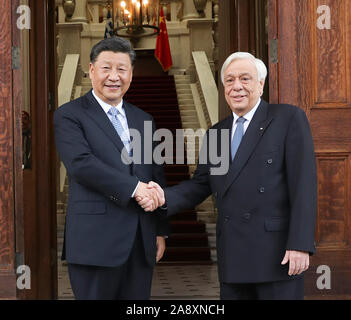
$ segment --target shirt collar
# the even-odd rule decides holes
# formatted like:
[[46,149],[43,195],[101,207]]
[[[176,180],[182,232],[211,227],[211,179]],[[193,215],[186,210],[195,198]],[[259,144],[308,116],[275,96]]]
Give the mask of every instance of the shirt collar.
[[[95,94],[94,90],[92,90],[92,93],[95,98],[106,114],[107,114],[110,109],[112,106],[105,102],[101,99]],[[123,107],[123,99],[121,99],[121,101],[116,107],[120,113],[124,116],[125,116],[125,111]]]
[[[246,120],[246,123],[249,123],[252,119],[257,109],[261,102],[261,98],[260,97],[257,103],[248,113],[243,116]],[[231,113],[233,113],[234,121],[233,123],[235,124],[237,120],[240,117],[233,112]]]

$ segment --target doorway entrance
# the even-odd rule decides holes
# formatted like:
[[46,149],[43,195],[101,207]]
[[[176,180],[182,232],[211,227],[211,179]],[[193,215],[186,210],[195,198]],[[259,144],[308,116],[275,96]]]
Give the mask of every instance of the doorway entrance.
[[[328,3],[334,18],[331,30],[318,29],[315,22],[318,18],[316,2],[293,0],[241,0],[235,1],[225,0],[220,2],[220,66],[229,53],[236,51],[249,51],[263,59],[269,67],[269,95],[265,98],[274,103],[284,102],[298,105],[305,110],[309,118],[315,143],[318,169],[318,194],[317,253],[312,259],[312,265],[306,275],[306,298],[335,297],[349,297],[351,285],[351,248],[350,211],[351,133],[349,124],[351,120],[351,95],[348,89],[351,83],[351,30],[350,21],[351,3],[347,0]],[[18,16],[15,11],[21,2],[3,0],[3,11],[12,12],[12,30],[14,42],[8,44],[22,49],[26,71],[21,75],[15,72],[13,78],[14,106],[14,159],[4,159],[14,163],[17,171],[14,177],[14,202],[15,221],[6,220],[12,227],[7,232],[14,240],[17,265],[25,264],[31,267],[31,290],[17,291],[17,296],[24,299],[57,299],[57,247],[56,206],[59,170],[57,157],[54,145],[52,119],[53,113],[58,104],[57,97],[56,51],[55,0],[29,0],[25,3],[31,8],[32,24],[28,34],[21,39],[16,24]],[[329,267],[333,281],[331,289],[322,291],[316,286],[319,275],[316,270],[322,265]],[[220,93],[220,120],[229,113],[223,98]],[[23,115],[23,131],[16,119],[21,119],[22,111],[26,111]],[[0,258],[7,263],[7,257],[0,254]],[[14,274],[5,281],[13,281]],[[224,90],[219,82],[219,93]],[[21,151],[23,143],[24,158]],[[10,255],[12,263],[16,260]],[[12,297],[12,293],[4,293]]]

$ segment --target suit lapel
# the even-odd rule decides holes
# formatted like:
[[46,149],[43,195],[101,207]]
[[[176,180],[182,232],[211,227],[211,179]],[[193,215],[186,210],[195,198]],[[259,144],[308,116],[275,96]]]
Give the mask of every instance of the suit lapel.
[[128,124],[129,129],[135,129],[139,131],[142,135],[143,124],[141,124],[133,109],[133,108],[128,102],[124,101],[123,104],[123,108],[124,108]]
[[[136,150],[141,152],[141,159],[137,159],[136,163],[135,163],[131,161],[132,169],[132,173],[138,175],[136,176],[140,176],[141,171],[142,172],[143,168],[142,164],[144,163],[143,159],[144,141],[144,119],[140,118],[141,117],[137,115],[135,111],[135,107],[134,107],[128,103],[129,102],[124,101],[123,106],[126,116],[128,124],[129,130],[133,129],[138,131],[140,135],[141,140],[140,146],[138,145],[134,145],[134,148],[140,148],[140,150]],[[133,138],[131,133],[131,139]],[[140,160],[140,163],[137,162]]]
[[92,94],[91,89],[85,96],[89,103],[85,104],[86,110],[88,114],[92,119],[102,130],[107,136],[115,145],[121,153],[124,147],[124,145],[114,127],[106,114],[102,108],[96,100]]
[[242,140],[236,155],[235,160],[230,166],[224,182],[224,186],[222,191],[224,195],[230,186],[235,180],[247,162],[249,158],[259,142],[265,131],[270,124],[273,118],[268,116],[268,105],[263,99],[255,113],[253,118],[250,123]]

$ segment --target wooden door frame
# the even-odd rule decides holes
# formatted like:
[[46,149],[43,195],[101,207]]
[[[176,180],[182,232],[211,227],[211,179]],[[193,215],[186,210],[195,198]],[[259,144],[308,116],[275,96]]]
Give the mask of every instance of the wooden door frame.
[[12,66],[12,55],[13,37],[16,32],[12,33],[13,17],[13,8],[10,0],[5,0],[0,2],[0,26],[1,30],[0,39],[0,138],[0,157],[1,161],[0,174],[1,185],[0,186],[0,232],[1,236],[0,251],[0,298],[16,299],[16,261],[15,248],[16,244],[15,239],[15,183],[16,177],[15,173],[18,168],[18,157],[15,156],[15,149],[16,139],[14,136],[14,122],[16,118],[14,111],[15,99],[16,95],[13,86],[14,79],[18,75],[13,73]]
[[[1,0],[0,5],[0,27],[2,31],[0,37],[0,108],[0,156],[2,163],[0,169],[1,188],[0,197],[0,231],[2,240],[0,244],[0,298],[9,299],[57,299],[57,261],[56,238],[56,156],[54,144],[52,119],[56,104],[56,42],[54,13],[55,9],[55,0],[28,0],[31,11],[30,50],[30,96],[32,127],[32,169],[22,169],[22,126],[21,122],[22,100],[22,70],[19,61],[13,61],[12,53],[17,51],[21,57],[21,31],[17,26],[19,0]],[[16,269],[20,264],[30,267],[31,277],[31,289],[18,290]]]
[[56,57],[55,10],[55,1],[49,0],[38,1],[34,0],[29,0],[32,18],[30,37],[30,92],[32,127],[32,169],[24,174],[24,261],[31,269],[31,290],[26,290],[23,299],[57,299],[57,251],[56,228],[56,156],[54,142],[52,119],[57,104],[56,83]]

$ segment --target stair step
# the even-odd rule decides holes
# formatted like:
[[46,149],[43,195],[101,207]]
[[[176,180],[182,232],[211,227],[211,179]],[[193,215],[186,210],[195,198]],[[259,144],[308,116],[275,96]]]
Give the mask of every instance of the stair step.
[[209,243],[208,242],[208,238],[206,233],[196,234],[191,234],[185,233],[183,234],[179,233],[177,234],[173,234],[167,239],[166,240],[166,246],[169,247],[183,247],[181,246],[188,247],[207,247]]
[[[165,261],[162,259],[157,263],[163,266],[182,266],[187,265],[185,266],[198,265],[213,265],[214,261],[218,261],[216,260],[197,261],[187,260],[181,261],[183,260],[177,261],[178,260],[170,261]],[[211,254],[211,259],[212,257],[212,252]]]
[[183,259],[181,260],[202,261],[209,261],[211,258],[211,252],[209,248],[203,247],[166,247],[163,260],[170,261],[179,261],[181,257]]
[[184,110],[191,110],[195,112],[196,112],[196,109],[194,104],[192,103],[194,102],[192,102],[187,104],[185,103],[178,104],[180,105],[178,106],[181,113]]
[[178,93],[178,90],[186,89],[187,90],[191,90],[190,85],[191,84],[176,84],[177,91]]
[[185,99],[191,99],[189,100],[193,101],[193,97],[191,93],[181,93],[183,94],[178,94],[178,100],[181,101]]
[[171,216],[170,221],[178,221],[196,221],[197,219],[197,212],[193,210],[190,211],[182,212],[181,212]]
[[171,221],[171,232],[174,233],[197,233],[206,232],[206,227],[204,223],[202,223],[195,221]]

